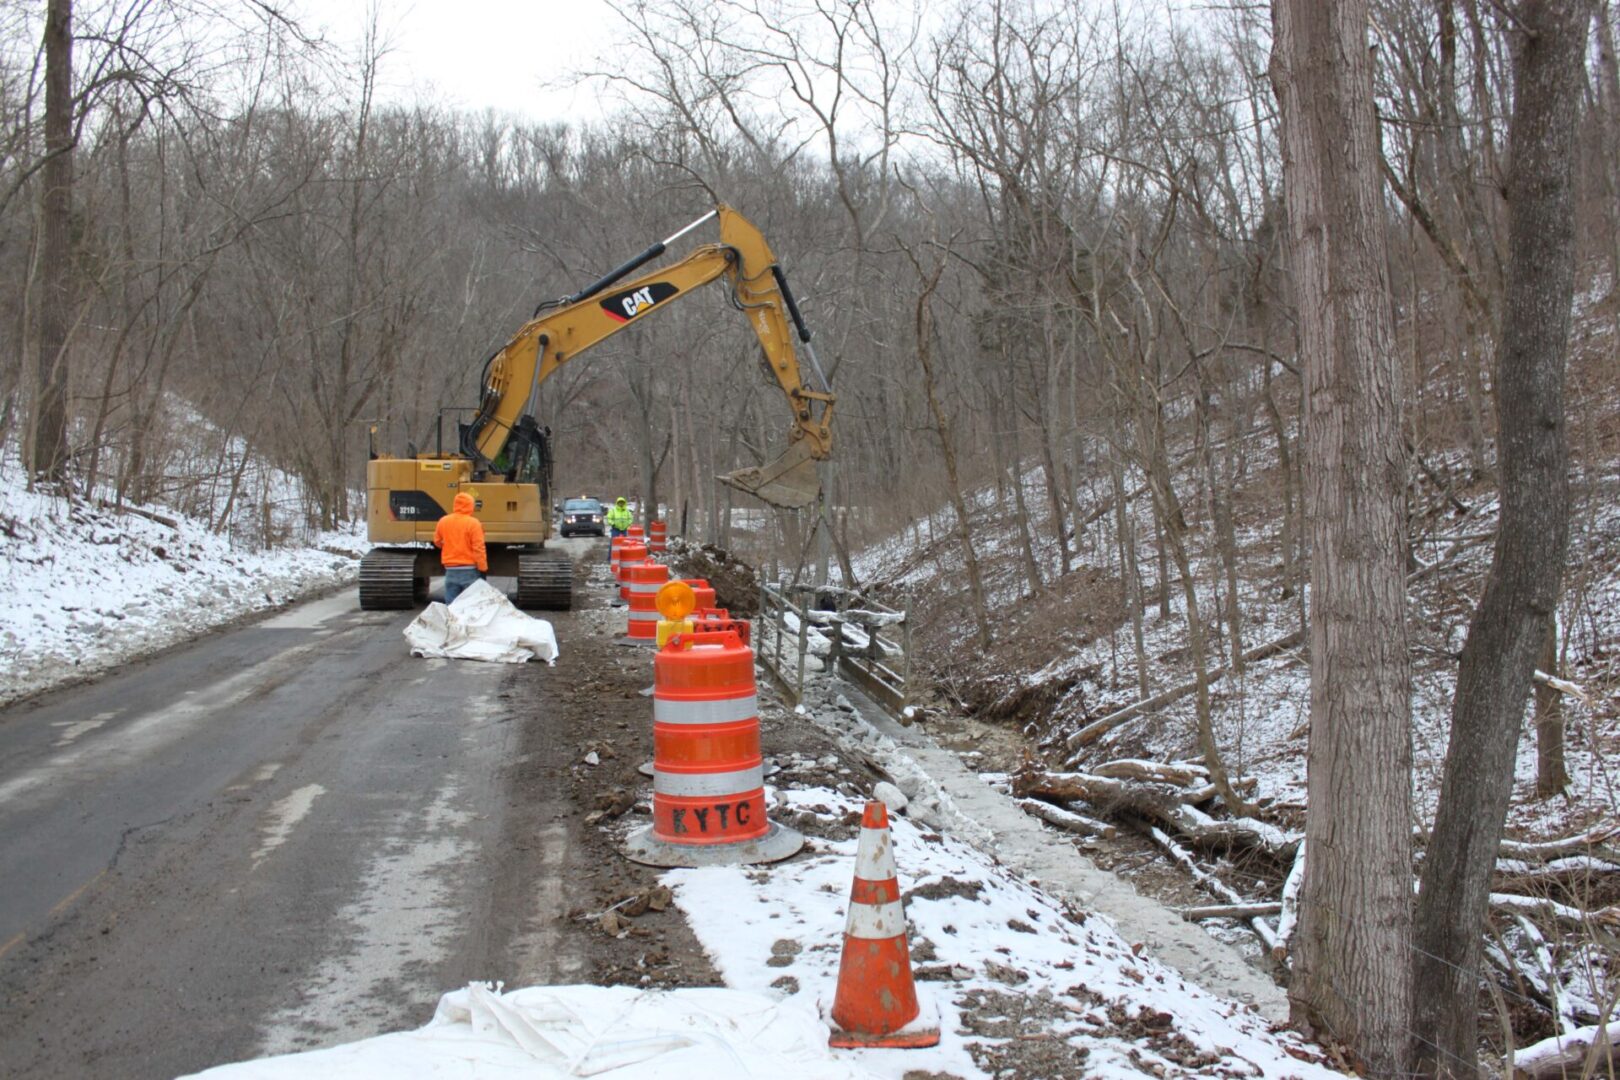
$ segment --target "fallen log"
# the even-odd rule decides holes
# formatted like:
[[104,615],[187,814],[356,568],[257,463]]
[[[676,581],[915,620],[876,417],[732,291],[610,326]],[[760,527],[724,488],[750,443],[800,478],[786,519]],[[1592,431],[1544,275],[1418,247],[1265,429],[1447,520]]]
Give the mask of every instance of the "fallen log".
[[1543,863],[1529,861],[1498,859],[1495,865],[1494,888],[1505,893],[1545,895],[1558,888],[1589,881],[1600,875],[1620,873],[1620,863],[1584,855],[1563,857]]
[[[1224,883],[1201,869],[1191,857],[1165,833],[1156,827],[1149,830],[1154,839],[1210,893],[1232,905],[1241,905],[1247,903]],[[1252,928],[1268,952],[1273,952],[1277,945],[1275,933],[1259,914],[1247,918],[1248,925]]]
[[1216,819],[1196,809],[1191,803],[1213,797],[1213,789],[1190,789],[1154,781],[1127,781],[1084,773],[1050,773],[1025,769],[1012,778],[1013,794],[1020,798],[1037,798],[1052,802],[1082,801],[1107,814],[1127,811],[1174,828],[1202,847],[1255,847],[1279,859],[1292,859],[1299,839],[1272,825],[1251,819]]
[[1603,845],[1620,835],[1620,826],[1605,826],[1577,836],[1542,842],[1527,842],[1504,840],[1499,843],[1499,857],[1531,861],[1549,860],[1570,855],[1593,854],[1612,862],[1615,856],[1613,852],[1603,852]]
[[[1213,800],[1219,793],[1214,784],[1207,784],[1202,787],[1187,789],[1183,801],[1192,804],[1200,804]],[[1258,785],[1257,779],[1250,777],[1246,777],[1230,782],[1232,789],[1241,794],[1249,794],[1256,790]]]
[[118,513],[134,515],[164,526],[172,530],[179,531],[179,522],[174,518],[132,506],[119,504],[104,499],[98,498],[96,502],[97,507]]
[[1257,848],[1280,860],[1293,858],[1301,839],[1269,823],[1249,818],[1216,819],[1190,805],[1183,804],[1171,816],[1171,823],[1186,836],[1205,847],[1238,847]]
[[1105,812],[1127,809],[1158,820],[1168,821],[1176,809],[1183,805],[1188,793],[1178,786],[1150,781],[1129,782],[1083,773],[1050,773],[1026,769],[1014,775],[1012,781],[1014,795],[1022,798],[1031,796],[1050,801],[1084,801]]
[[1024,811],[1057,827],[1084,835],[1096,836],[1106,839],[1112,839],[1118,834],[1115,826],[1036,799],[1025,798],[1017,800],[1017,805]]
[[1302,839],[1296,851],[1294,861],[1283,887],[1281,909],[1277,931],[1277,943],[1273,950],[1273,958],[1280,963],[1286,963],[1288,946],[1297,927],[1299,899],[1302,889],[1307,847],[1307,842]]
[[1201,766],[1177,765],[1138,759],[1121,759],[1094,766],[1089,771],[1091,775],[1116,779],[1148,780],[1187,786],[1195,784],[1206,785],[1209,779],[1207,769]]
[[1490,906],[1495,910],[1537,915],[1551,919],[1564,926],[1579,930],[1589,929],[1594,924],[1611,928],[1620,928],[1620,908],[1610,907],[1589,911],[1546,898],[1494,892],[1489,897]]
[[1221,918],[1233,918],[1246,919],[1258,916],[1280,915],[1283,905],[1278,902],[1254,902],[1256,903],[1212,905],[1182,909],[1181,913],[1184,918],[1190,921]]
[[1591,1076],[1612,1075],[1620,1042],[1620,1020],[1563,1033],[1519,1050],[1513,1055],[1512,1074],[1515,1080],[1550,1080],[1567,1076]]
[[[1065,746],[1070,751],[1069,764],[1077,762],[1079,750],[1095,742],[1110,731],[1132,718],[1146,711],[1164,707],[1196,691],[1199,682],[1195,680],[1183,683],[1147,698],[1139,700],[1086,725],[1065,740]],[[1247,651],[1242,656],[1246,663],[1263,660],[1298,645],[1303,639],[1302,631],[1296,631]],[[1220,666],[1209,671],[1205,677],[1206,684],[1219,680],[1226,674],[1226,667]]]
[[[1620,826],[1609,825],[1596,828],[1584,834],[1547,841],[1517,841],[1504,839],[1499,842],[1497,872],[1508,874],[1522,872],[1523,867],[1513,864],[1549,862],[1566,857],[1585,856],[1609,864],[1620,865],[1620,850],[1610,844],[1611,840],[1620,839]],[[1429,840],[1428,832],[1420,827],[1413,827],[1413,839],[1421,847],[1426,847]]]

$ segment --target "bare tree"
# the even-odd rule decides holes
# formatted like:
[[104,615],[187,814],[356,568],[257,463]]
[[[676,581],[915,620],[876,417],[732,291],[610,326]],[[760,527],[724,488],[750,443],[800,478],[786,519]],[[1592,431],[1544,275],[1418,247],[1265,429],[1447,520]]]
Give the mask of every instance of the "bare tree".
[[934,359],[938,343],[938,331],[934,308],[934,298],[948,264],[947,245],[936,245],[940,250],[928,266],[909,248],[904,252],[912,264],[919,284],[914,314],[915,355],[922,376],[925,395],[943,456],[957,531],[968,579],[979,648],[988,648],[993,641],[982,574],[972,535],[970,508],[963,491],[952,425],[941,403]]
[[1496,374],[1501,508],[1491,568],[1462,653],[1438,810],[1424,868],[1416,918],[1415,1059],[1425,1070],[1441,1076],[1474,1077],[1477,1048],[1477,1000],[1484,925],[1493,870],[1513,784],[1515,755],[1534,670],[1554,617],[1570,532],[1564,383],[1575,275],[1573,163],[1590,5],[1582,0],[1525,0],[1514,7],[1511,19],[1523,35],[1516,48],[1509,170],[1509,258]]
[[1410,666],[1405,625],[1405,455],[1401,435],[1401,384],[1388,279],[1366,0],[1280,0],[1272,7],[1275,33],[1271,72],[1280,106],[1289,249],[1297,293],[1304,378],[1305,496],[1312,537],[1310,625],[1311,685],[1307,843],[1313,855],[1305,871],[1290,998],[1298,1018],[1344,1044],[1374,1073],[1398,1072],[1405,1066],[1405,1030],[1411,1007],[1410,928]]
[[64,477],[68,455],[66,398],[68,385],[68,335],[75,305],[71,261],[71,228],[74,142],[72,82],[73,38],[71,0],[49,0],[44,37],[46,60],[45,150],[40,218],[41,238],[39,253],[40,298],[36,347],[37,382],[32,445],[32,465],[35,476],[57,483]]

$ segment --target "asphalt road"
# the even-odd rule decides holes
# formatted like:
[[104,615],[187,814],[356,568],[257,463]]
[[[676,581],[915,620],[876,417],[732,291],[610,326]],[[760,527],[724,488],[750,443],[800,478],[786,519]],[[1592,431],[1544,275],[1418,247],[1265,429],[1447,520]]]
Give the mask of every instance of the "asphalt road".
[[[104,679],[0,712],[0,1077],[170,1077],[222,1062],[344,1041],[426,1022],[441,991],[478,978],[518,984],[568,980],[583,964],[554,926],[563,897],[557,869],[571,858],[566,787],[543,781],[568,769],[573,747],[545,734],[548,703],[566,672],[572,614],[553,618],[564,654],[557,668],[413,659],[399,634],[412,613],[361,613],[352,592],[298,606],[257,624],[217,634]],[[600,546],[579,539],[562,545],[577,558],[599,556]],[[531,780],[521,792],[513,779],[519,764]]]

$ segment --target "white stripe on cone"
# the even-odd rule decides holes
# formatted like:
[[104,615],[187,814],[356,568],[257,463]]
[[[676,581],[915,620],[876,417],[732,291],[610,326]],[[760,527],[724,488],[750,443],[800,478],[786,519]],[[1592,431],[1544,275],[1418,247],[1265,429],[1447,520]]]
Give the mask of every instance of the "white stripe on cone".
[[906,932],[906,923],[902,901],[881,904],[851,903],[846,924],[846,935],[852,938],[870,940],[884,940],[896,937]]
[[890,832],[886,829],[863,829],[860,834],[855,872],[857,878],[876,882],[894,879],[896,875]]

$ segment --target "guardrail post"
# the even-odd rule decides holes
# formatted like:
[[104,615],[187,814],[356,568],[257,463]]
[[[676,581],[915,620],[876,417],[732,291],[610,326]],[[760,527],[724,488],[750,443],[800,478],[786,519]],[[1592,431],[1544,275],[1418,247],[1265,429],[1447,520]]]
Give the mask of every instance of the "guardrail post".
[[806,594],[801,593],[798,612],[799,620],[799,643],[797,659],[797,675],[796,696],[801,702],[803,697],[806,672],[806,658],[808,649],[809,627],[808,617],[809,603]]
[[902,653],[900,671],[902,685],[899,687],[902,709],[910,704],[910,694],[912,659],[912,637],[908,614],[900,620],[901,636],[901,645]]
[[779,593],[773,593],[773,599],[776,603],[777,617],[774,623],[775,649],[775,659],[774,666],[778,678],[786,688],[787,681],[782,663],[783,653],[783,634],[785,630],[785,615],[786,609],[785,596]]

